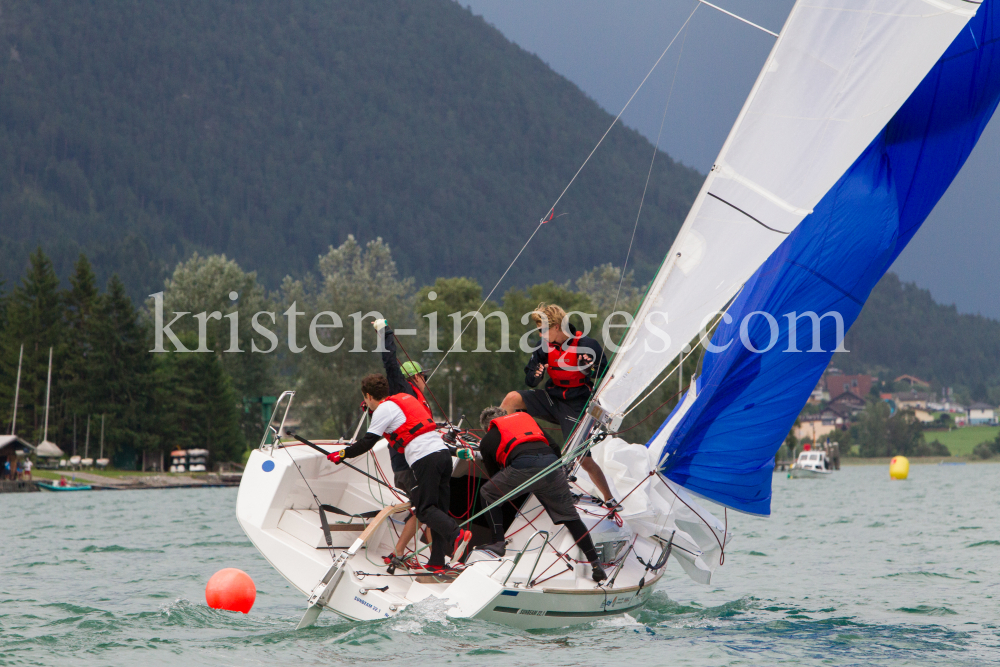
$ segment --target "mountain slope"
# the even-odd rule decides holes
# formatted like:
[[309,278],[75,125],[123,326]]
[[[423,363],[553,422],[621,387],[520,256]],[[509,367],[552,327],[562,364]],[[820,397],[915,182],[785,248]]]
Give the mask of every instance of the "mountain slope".
[[875,372],[890,380],[902,374],[911,374],[939,385],[952,386],[967,392],[976,400],[988,400],[990,387],[1000,387],[1000,322],[977,315],[959,314],[955,307],[935,303],[929,291],[918,288],[915,284],[902,282],[894,273],[888,273],[876,286],[855,323],[845,337],[845,346],[849,353],[837,353],[831,364],[847,372]]
[[[274,286],[281,277],[314,269],[317,256],[352,233],[363,241],[382,235],[393,246],[401,272],[426,283],[439,276],[470,275],[492,285],[613,119],[580,90],[465,9],[448,0],[353,3],[310,0],[181,3],[177,0],[127,0],[117,3],[58,0],[2,0],[0,19],[0,256],[6,281],[21,274],[28,252],[40,242],[64,276],[80,250],[88,252],[100,277],[119,271],[135,296],[159,286],[164,270],[193,251],[224,252]],[[510,278],[516,284],[574,278],[598,263],[623,260],[654,147],[635,132],[618,127],[610,135],[556,212],[569,214],[544,227]],[[660,153],[647,195],[632,257],[641,279],[649,278],[667,250],[703,178]]]

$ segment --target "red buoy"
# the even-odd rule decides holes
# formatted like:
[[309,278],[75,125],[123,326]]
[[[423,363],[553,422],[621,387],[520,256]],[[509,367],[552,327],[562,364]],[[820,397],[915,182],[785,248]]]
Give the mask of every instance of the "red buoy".
[[207,584],[205,593],[208,606],[212,608],[248,613],[254,604],[256,596],[256,589],[251,577],[241,570],[234,568],[225,568],[215,573],[210,579]]

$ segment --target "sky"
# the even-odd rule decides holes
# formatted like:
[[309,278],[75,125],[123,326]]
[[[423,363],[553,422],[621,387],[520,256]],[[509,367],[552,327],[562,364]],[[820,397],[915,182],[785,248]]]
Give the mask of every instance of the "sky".
[[[691,20],[622,116],[623,123],[637,130],[677,160],[707,174],[741,108],[774,41],[774,37],[701,4],[691,17],[695,0],[459,0],[521,47],[536,55],[611,113],[616,116],[689,16]],[[1000,126],[995,117],[955,182],[890,270],[928,290],[939,303],[955,304],[960,312],[981,314],[1000,320]],[[717,5],[777,33],[794,3],[790,0],[712,0]]]

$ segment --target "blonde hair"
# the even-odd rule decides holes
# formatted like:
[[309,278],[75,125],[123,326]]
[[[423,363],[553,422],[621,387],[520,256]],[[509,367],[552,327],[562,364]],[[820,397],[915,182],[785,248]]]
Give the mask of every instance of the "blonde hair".
[[543,328],[543,321],[546,325],[546,329],[553,327],[561,327],[564,319],[566,318],[566,313],[562,307],[554,304],[545,304],[544,302],[539,304],[530,316],[536,327]]

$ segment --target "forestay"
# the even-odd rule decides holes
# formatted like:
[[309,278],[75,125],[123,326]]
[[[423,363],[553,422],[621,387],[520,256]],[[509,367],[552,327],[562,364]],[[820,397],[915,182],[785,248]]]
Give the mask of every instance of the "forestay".
[[596,395],[597,404],[611,415],[623,413],[721,309],[725,308],[753,273],[812,210],[889,121],[973,15],[978,5],[960,0],[799,0],[793,9],[738,118],[637,315],[636,319]]

